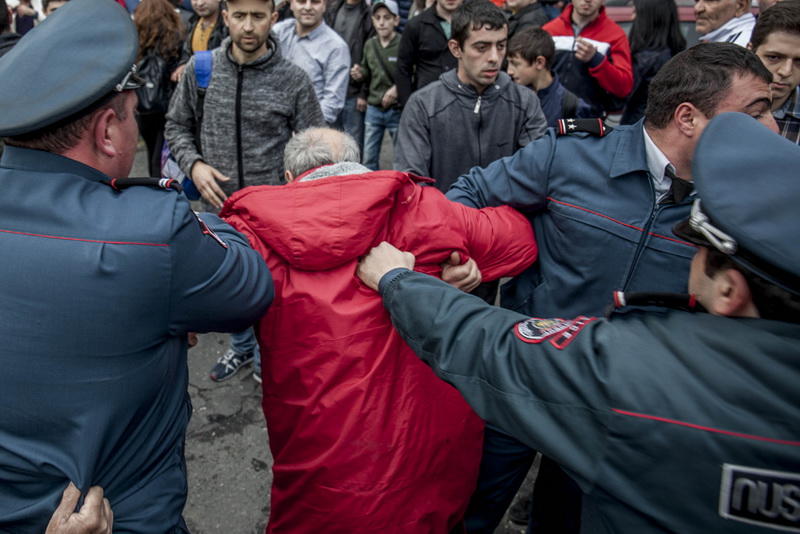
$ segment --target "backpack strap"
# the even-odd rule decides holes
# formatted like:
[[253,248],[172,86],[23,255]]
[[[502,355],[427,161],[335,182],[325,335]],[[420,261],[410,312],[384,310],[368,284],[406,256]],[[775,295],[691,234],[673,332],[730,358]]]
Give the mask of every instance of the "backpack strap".
[[213,60],[211,51],[199,51],[195,53],[195,62],[194,69],[197,88],[197,103],[195,111],[195,140],[198,150],[200,149],[200,136],[204,110],[204,102],[206,91],[210,83],[213,69]]
[[380,45],[378,41],[378,37],[376,35],[372,41],[373,45],[374,51],[379,62],[394,84],[395,82],[396,84],[395,75],[383,56],[380,49]]

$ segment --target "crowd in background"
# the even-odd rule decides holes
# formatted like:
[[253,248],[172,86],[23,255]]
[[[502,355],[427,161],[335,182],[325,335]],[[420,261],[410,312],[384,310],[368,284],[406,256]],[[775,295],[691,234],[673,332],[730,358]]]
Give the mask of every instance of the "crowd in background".
[[[495,235],[488,248],[490,227],[505,228],[511,236],[523,235],[527,222],[503,211],[473,217],[418,189],[437,188],[451,199],[480,209],[507,204],[530,216],[546,203],[545,188],[570,190],[570,198],[588,197],[594,186],[590,178],[617,152],[602,144],[613,123],[633,138],[654,183],[640,194],[647,199],[648,224],[669,226],[688,213],[690,191],[680,191],[681,176],[689,176],[696,135],[685,133],[698,122],[687,115],[686,125],[672,126],[692,69],[706,67],[721,89],[695,105],[708,119],[720,111],[745,111],[796,144],[800,141],[800,1],[764,2],[757,18],[747,0],[696,0],[694,10],[700,44],[688,43],[681,29],[675,0],[632,0],[635,18],[627,33],[607,15],[604,0],[289,0],[191,0],[191,4],[162,0],[121,3],[130,10],[139,41],[136,65],[146,84],[138,89],[138,128],[146,147],[149,175],[159,178],[170,160],[178,167],[206,211],[220,214],[245,235],[283,282],[275,298],[332,307],[340,300],[302,294],[298,280],[321,264],[333,272],[340,267],[336,254],[294,230],[309,221],[290,222],[292,212],[261,213],[262,205],[293,206],[297,186],[331,176],[363,175],[380,169],[385,134],[393,140],[393,170],[436,180],[413,188],[415,210],[435,209],[438,231],[469,234],[462,248],[477,257],[486,280],[522,273],[514,295],[520,310],[545,316],[600,312],[594,301],[583,309],[559,296],[537,294],[536,309],[527,308],[534,292],[536,245],[531,235],[522,251]],[[264,407],[275,464],[270,530],[316,520],[304,500],[317,489],[316,502],[346,503],[346,495],[376,491],[350,487],[331,489],[360,457],[314,465],[296,451],[327,447],[311,460],[339,450],[335,436],[326,442],[324,424],[311,439],[293,425],[307,416],[282,373],[302,375],[301,370],[280,367],[300,349],[281,339],[281,324],[290,314],[274,303],[265,323],[231,334],[229,347],[210,371],[212,381],[225,381],[252,363],[254,380],[264,383]],[[441,392],[442,411],[434,429],[418,430],[432,441],[447,442],[459,433],[460,448],[456,473],[432,468],[419,476],[478,483],[473,497],[469,482],[438,488],[447,493],[386,501],[387,523],[405,506],[416,512],[440,498],[427,520],[431,532],[493,532],[536,452],[489,425],[487,430],[462,401]],[[543,461],[537,488],[546,485],[549,495],[525,503],[533,531],[545,516],[561,532],[578,532],[582,491],[561,469],[563,462]],[[28,0],[7,8],[0,0],[0,55],[6,52],[68,0],[44,0],[41,15]],[[535,222],[541,262],[583,275],[584,261],[564,268],[562,233],[545,222]],[[413,246],[420,219],[402,219],[392,210],[394,238]],[[384,216],[379,199],[348,214],[348,221]],[[395,176],[374,181],[388,199],[407,183]],[[389,468],[370,474],[391,486],[404,476]],[[313,469],[333,477],[306,487],[299,481]],[[498,286],[481,283],[475,293],[494,303]],[[690,253],[669,242],[670,251],[687,270]],[[284,232],[277,241],[252,220],[267,221]],[[489,446],[518,465],[490,464]],[[544,185],[521,186],[529,172],[539,172]],[[423,418],[411,399],[404,415],[417,423]],[[415,388],[410,384],[374,409],[378,411]],[[448,459],[433,454],[413,461],[447,464]],[[292,184],[292,188],[247,190],[247,186]],[[379,351],[401,351],[398,347],[371,339]],[[317,230],[322,237],[341,231],[332,223]],[[550,276],[572,290],[567,272]],[[274,250],[291,250],[291,260],[277,260]],[[320,377],[291,377],[307,387]],[[665,267],[645,265],[656,280]],[[339,429],[343,435],[351,423],[343,415]],[[563,179],[577,167],[582,178]],[[401,432],[387,422],[380,432]],[[325,362],[309,361],[308,367],[325,367]],[[625,284],[642,274],[631,270]],[[373,402],[368,395],[350,405]],[[444,269],[463,264],[455,257]],[[350,137],[329,137],[334,129]],[[575,208],[565,202],[552,210]],[[632,200],[624,212],[639,209]],[[346,354],[348,345],[330,351]],[[509,252],[491,260],[498,249]],[[586,203],[609,193],[605,189]]]

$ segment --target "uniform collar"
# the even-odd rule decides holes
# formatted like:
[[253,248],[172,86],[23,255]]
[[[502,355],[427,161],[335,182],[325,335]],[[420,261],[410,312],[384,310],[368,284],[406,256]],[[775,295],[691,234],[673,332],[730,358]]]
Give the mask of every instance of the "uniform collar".
[[109,177],[95,169],[75,160],[56,154],[44,151],[6,145],[0,163],[0,167],[4,168],[35,172],[67,174],[77,175],[89,180],[98,182],[107,181]]
[[649,171],[646,152],[643,130],[644,118],[628,128],[624,126],[615,128],[614,132],[621,136],[609,172],[609,176],[613,178],[634,172]]
[[[663,184],[665,177],[665,171],[667,167],[671,167],[672,172],[675,173],[675,167],[661,150],[655,143],[649,135],[645,127],[643,130],[643,135],[647,160],[648,169],[656,184]],[[669,188],[669,184],[667,184],[667,189]]]

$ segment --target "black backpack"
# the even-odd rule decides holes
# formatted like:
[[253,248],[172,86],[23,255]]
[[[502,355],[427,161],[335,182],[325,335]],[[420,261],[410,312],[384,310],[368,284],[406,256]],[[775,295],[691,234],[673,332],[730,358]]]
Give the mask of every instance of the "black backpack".
[[173,88],[170,78],[170,70],[167,61],[152,48],[139,62],[137,72],[146,82],[145,86],[136,89],[139,101],[137,110],[141,113],[156,113],[163,114],[167,112]]

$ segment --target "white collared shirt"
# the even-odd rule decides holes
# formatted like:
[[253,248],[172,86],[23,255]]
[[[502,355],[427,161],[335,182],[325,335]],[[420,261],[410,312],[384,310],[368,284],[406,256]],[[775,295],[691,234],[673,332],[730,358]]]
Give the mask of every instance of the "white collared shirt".
[[660,202],[668,194],[673,180],[664,174],[668,166],[674,174],[677,174],[674,166],[652,140],[645,127],[643,130],[646,153],[647,164],[656,195],[656,203]]

